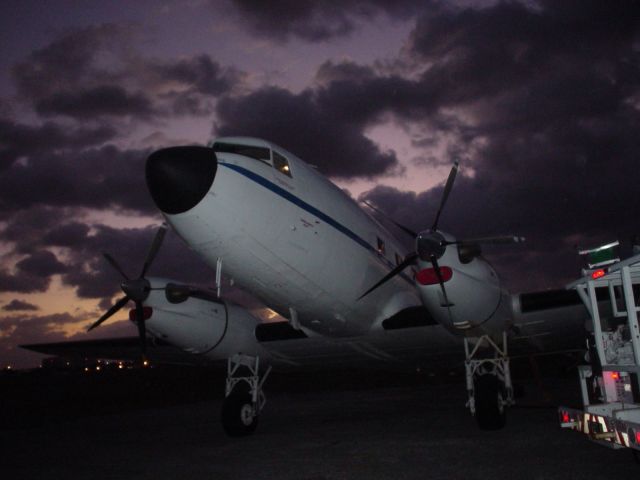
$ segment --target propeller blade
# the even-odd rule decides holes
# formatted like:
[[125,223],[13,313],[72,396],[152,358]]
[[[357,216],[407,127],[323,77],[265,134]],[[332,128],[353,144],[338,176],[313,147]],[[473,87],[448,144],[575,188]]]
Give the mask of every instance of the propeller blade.
[[104,258],[127,280],[129,280],[129,278],[122,269],[116,261],[111,255],[107,253],[103,253]]
[[417,253],[413,252],[408,254],[402,262],[393,269],[379,281],[369,289],[360,296],[357,300],[361,299],[395,276],[404,270],[408,266],[414,263],[417,257]]
[[162,244],[167,228],[164,223],[158,230],[153,240],[149,250],[141,273],[139,277],[141,278],[144,277],[150,265],[153,261],[158,252],[158,251]]
[[362,202],[370,208],[379,214],[392,223],[400,229],[409,235],[414,238],[417,237],[417,233],[410,229],[397,222],[391,218],[389,216],[367,201],[363,200]]
[[145,323],[144,318],[143,306],[141,302],[136,302],[135,309],[136,319],[136,323],[138,330],[143,363],[146,359],[146,327]]
[[431,262],[439,282],[443,295],[445,303],[449,312],[450,317],[450,309],[451,303],[449,302],[441,271],[435,255],[431,255],[430,260]]
[[450,245],[454,244],[458,245],[469,244],[493,244],[495,245],[502,244],[521,243],[525,241],[525,237],[510,235],[505,236],[483,237],[472,239],[465,239],[448,242],[445,242],[445,245]]
[[442,196],[440,205],[436,215],[435,220],[431,229],[433,231],[437,230],[437,228],[442,211],[447,201],[449,195],[452,189],[458,169],[459,163],[456,161],[453,166],[448,177]]
[[89,327],[87,331],[90,331],[97,327],[105,321],[123,307],[130,299],[127,295],[117,301],[114,305]]

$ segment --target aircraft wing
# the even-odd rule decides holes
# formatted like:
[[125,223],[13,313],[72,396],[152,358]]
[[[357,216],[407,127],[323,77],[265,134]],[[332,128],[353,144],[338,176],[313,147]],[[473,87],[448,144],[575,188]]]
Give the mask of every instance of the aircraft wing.
[[[36,344],[23,345],[19,347],[39,353],[75,359],[102,359],[130,361],[137,361],[141,359],[139,337],[121,337],[117,338],[111,338]],[[162,340],[147,338],[146,356],[150,362],[157,364],[194,365],[202,365],[211,362],[203,357],[188,353]]]
[[[575,290],[560,289],[525,293],[514,295],[514,330],[517,334],[511,339],[509,347],[513,355],[536,352],[541,354],[585,349],[586,328],[590,325],[590,318],[587,310]],[[597,295],[601,311],[605,314],[610,314],[610,307],[606,301],[608,297],[608,291],[599,289]]]

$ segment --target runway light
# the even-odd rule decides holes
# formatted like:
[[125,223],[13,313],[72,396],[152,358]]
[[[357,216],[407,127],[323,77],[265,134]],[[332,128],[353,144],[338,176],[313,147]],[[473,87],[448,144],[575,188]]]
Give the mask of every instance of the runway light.
[[592,272],[591,276],[593,280],[603,277],[606,273],[604,269],[599,269]]
[[146,367],[150,366],[149,365],[149,361],[148,360],[144,360],[143,362],[143,366]]
[[85,372],[89,372],[89,368],[87,367],[85,367],[84,370]]
[[102,368],[98,365],[97,367],[96,365],[96,371],[100,371],[101,369]]

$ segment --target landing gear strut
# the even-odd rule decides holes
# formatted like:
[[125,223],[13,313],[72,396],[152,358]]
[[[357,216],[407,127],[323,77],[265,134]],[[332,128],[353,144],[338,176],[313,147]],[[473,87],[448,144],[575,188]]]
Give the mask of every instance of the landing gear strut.
[[259,372],[259,357],[255,357],[241,354],[236,354],[228,359],[225,397],[222,408],[222,422],[223,428],[228,435],[234,437],[245,436],[254,432],[257,426],[259,415],[267,401],[262,388],[271,370],[271,365],[260,379]]
[[[507,347],[507,333],[503,332],[501,349],[490,336],[486,335],[476,338],[464,338],[466,359],[465,365],[468,400],[466,405],[474,416],[480,428],[484,430],[497,430],[503,428],[506,422],[506,408],[515,404],[514,400]],[[484,346],[489,347],[493,352],[493,357],[484,356],[478,359],[479,349]],[[482,350],[484,355],[486,350]],[[471,345],[472,341],[475,345]]]

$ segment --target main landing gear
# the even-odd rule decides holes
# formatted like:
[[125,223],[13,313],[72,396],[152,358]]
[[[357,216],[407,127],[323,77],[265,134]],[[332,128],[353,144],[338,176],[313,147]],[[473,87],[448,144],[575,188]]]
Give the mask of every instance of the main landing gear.
[[[465,365],[468,400],[466,405],[474,416],[480,428],[484,430],[497,430],[503,428],[506,422],[506,408],[514,404],[513,392],[507,348],[507,333],[503,332],[501,349],[490,336],[484,335],[478,338],[464,338],[466,359]],[[486,356],[487,349],[482,350],[482,357],[478,358],[481,347],[487,347],[494,352],[492,357]]]
[[255,357],[241,354],[236,354],[228,359],[225,398],[223,403],[221,416],[223,428],[228,435],[234,437],[245,436],[254,432],[257,426],[259,415],[266,403],[266,399],[262,387],[271,370],[271,365],[260,379],[259,372],[259,357]]

